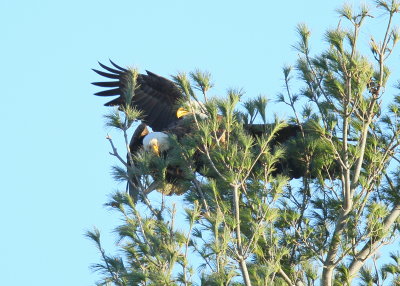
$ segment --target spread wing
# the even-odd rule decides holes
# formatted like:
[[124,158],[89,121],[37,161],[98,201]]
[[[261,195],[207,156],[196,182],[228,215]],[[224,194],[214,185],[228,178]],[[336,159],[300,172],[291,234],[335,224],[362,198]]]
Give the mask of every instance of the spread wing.
[[[155,131],[162,131],[170,125],[178,120],[176,116],[177,104],[184,97],[179,89],[172,81],[148,71],[147,74],[139,74],[137,78],[137,87],[134,91],[131,104],[135,108],[143,111],[143,121]],[[120,96],[104,104],[107,106],[122,106],[126,104],[124,94],[128,93],[129,80],[133,75],[133,70],[122,68],[110,60],[113,67],[109,67],[100,63],[99,64],[105,71],[93,69],[96,73],[109,79],[113,79],[113,81],[101,82],[97,82],[91,83],[97,86],[108,88],[107,90],[101,91],[94,94],[98,96]]]

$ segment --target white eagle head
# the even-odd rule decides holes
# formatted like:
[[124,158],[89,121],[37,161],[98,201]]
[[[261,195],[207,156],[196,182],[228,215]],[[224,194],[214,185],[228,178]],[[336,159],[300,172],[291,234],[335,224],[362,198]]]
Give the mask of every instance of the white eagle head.
[[168,150],[170,148],[169,137],[166,133],[160,132],[152,132],[145,136],[143,140],[143,146],[145,151],[148,152],[152,152],[158,155],[163,152]]

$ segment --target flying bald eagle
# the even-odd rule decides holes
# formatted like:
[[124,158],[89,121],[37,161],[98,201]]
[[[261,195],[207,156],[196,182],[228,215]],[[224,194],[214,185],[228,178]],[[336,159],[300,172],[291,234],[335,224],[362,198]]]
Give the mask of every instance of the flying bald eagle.
[[[130,88],[134,74],[132,70],[123,68],[111,61],[112,67],[109,67],[100,63],[99,64],[105,71],[93,69],[96,73],[114,81],[98,82],[93,82],[94,85],[107,88],[109,89],[95,93],[98,96],[118,96],[118,97],[106,103],[105,106],[123,106],[129,104],[134,108],[142,111],[142,122],[134,133],[130,142],[130,153],[135,154],[143,148],[147,151],[159,154],[167,151],[170,147],[170,138],[169,134],[173,134],[179,139],[192,132],[193,128],[189,128],[185,124],[185,120],[190,114],[194,112],[201,117],[206,116],[200,103],[191,101],[183,94],[178,86],[172,81],[148,71],[144,74],[137,74],[135,89]],[[285,127],[279,131],[272,144],[281,144],[296,136],[300,130],[299,126],[291,124]],[[265,128],[259,124],[250,124],[244,126],[247,131],[255,137],[260,136],[264,132]],[[175,178],[181,176],[179,169],[172,165],[167,171],[167,179],[173,182]],[[298,170],[293,166],[289,166],[291,178],[298,178],[304,174],[304,170]],[[284,167],[278,168],[278,172],[283,172]],[[135,178],[133,184],[137,183],[139,179]],[[152,128],[152,132],[148,131],[148,127]]]

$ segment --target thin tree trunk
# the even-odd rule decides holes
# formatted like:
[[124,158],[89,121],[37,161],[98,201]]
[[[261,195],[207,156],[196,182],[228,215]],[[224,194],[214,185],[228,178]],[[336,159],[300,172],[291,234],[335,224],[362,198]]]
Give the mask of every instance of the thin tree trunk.
[[322,277],[321,286],[332,286],[333,274],[334,266],[332,266],[330,267],[324,268]]

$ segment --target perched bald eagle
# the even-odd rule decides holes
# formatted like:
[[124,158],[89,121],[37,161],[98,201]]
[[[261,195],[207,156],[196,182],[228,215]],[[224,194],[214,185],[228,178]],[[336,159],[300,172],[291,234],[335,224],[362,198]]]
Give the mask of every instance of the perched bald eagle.
[[[107,88],[109,89],[95,93],[95,95],[104,97],[113,96],[118,96],[118,97],[106,103],[105,106],[122,106],[129,104],[135,108],[143,112],[142,118],[142,122],[134,133],[130,142],[130,153],[135,154],[142,148],[147,151],[159,154],[168,151],[170,145],[169,134],[174,134],[179,140],[194,129],[185,125],[185,119],[191,113],[188,107],[184,108],[184,105],[190,105],[190,109],[194,110],[201,117],[206,116],[200,103],[193,103],[184,95],[176,84],[172,81],[148,71],[144,74],[138,74],[136,80],[136,89],[129,89],[132,79],[134,75],[132,70],[123,68],[111,61],[112,67],[109,67],[100,63],[99,64],[105,71],[93,69],[96,73],[114,81],[98,82],[93,82],[94,85]],[[274,144],[280,144],[285,142],[296,135],[300,131],[299,126],[295,125],[289,125],[280,130],[274,140]],[[256,124],[244,125],[248,132],[254,136],[260,136],[265,129]],[[179,171],[173,165],[168,171],[169,178],[171,181],[180,176]],[[295,178],[302,176],[303,170],[291,170],[291,176]],[[149,126],[153,132],[148,131]]]

